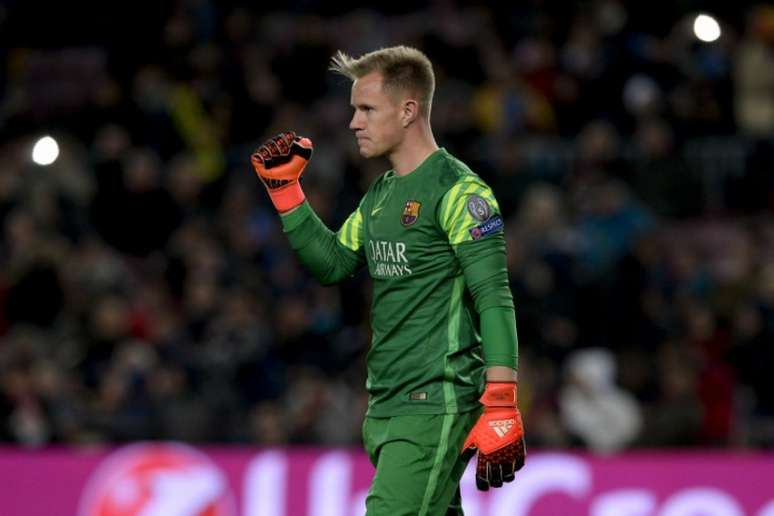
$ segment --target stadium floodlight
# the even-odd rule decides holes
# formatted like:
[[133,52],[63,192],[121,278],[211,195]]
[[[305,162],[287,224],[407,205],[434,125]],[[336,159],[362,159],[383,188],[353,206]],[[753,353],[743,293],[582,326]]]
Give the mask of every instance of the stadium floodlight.
[[706,14],[698,14],[694,20],[693,27],[694,34],[698,40],[709,43],[716,41],[721,35],[721,29],[719,23],[713,16]]
[[46,166],[50,165],[55,162],[59,155],[59,146],[56,140],[50,136],[44,136],[37,140],[32,150],[32,158],[33,162],[39,165]]

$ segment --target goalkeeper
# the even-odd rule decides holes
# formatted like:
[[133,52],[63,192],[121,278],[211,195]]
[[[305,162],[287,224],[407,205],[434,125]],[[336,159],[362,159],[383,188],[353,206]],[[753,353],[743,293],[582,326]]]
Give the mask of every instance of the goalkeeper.
[[304,266],[323,284],[334,284],[366,266],[373,280],[372,341],[367,359],[369,403],[363,427],[363,442],[376,471],[366,502],[368,516],[462,514],[459,482],[469,458],[477,451],[476,484],[482,491],[513,480],[525,457],[522,422],[517,406],[517,340],[513,300],[509,290],[502,216],[492,191],[473,171],[436,144],[429,122],[435,79],[429,59],[417,49],[401,46],[383,49],[354,58],[340,52],[332,59],[331,69],[352,79],[351,102],[354,112],[350,125],[363,158],[386,156],[393,167],[374,182],[336,234],[323,225],[306,200],[298,180],[313,152],[312,142],[289,131],[266,142],[250,158],[281,217],[283,228]]

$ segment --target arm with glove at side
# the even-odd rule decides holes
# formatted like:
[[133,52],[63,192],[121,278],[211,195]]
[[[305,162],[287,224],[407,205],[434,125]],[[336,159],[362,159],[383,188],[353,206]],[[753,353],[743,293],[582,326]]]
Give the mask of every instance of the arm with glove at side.
[[480,324],[485,363],[487,367],[485,391],[479,400],[485,409],[469,434],[463,446],[463,454],[472,455],[477,452],[476,484],[479,490],[486,490],[490,487],[501,487],[503,483],[514,480],[516,472],[524,465],[526,454],[523,423],[517,404],[517,378],[516,371],[518,363],[515,314],[507,277],[504,239],[500,235],[479,243],[466,243],[457,247],[457,253],[480,318]]
[[[251,162],[256,173],[266,188],[272,202],[281,216],[283,227],[292,247],[307,270],[322,284],[330,285],[350,276],[366,262],[358,240],[351,235],[359,235],[361,218],[358,208],[347,220],[338,233],[330,231],[314,212],[308,203],[300,184],[301,176],[313,153],[313,145],[310,139],[297,136],[293,131],[280,134],[268,140],[251,155]],[[350,239],[342,238],[344,234],[350,235]]]
[[479,315],[480,332],[486,369],[486,388],[480,399],[484,410],[463,444],[463,454],[471,456],[477,452],[476,485],[481,490],[502,486],[504,482],[511,482],[525,461],[524,430],[520,413],[517,407],[517,387],[518,345],[513,298],[509,287],[503,222],[497,202],[491,189],[474,173],[462,177],[447,193],[438,209],[442,228],[447,234],[464,274],[466,284]]

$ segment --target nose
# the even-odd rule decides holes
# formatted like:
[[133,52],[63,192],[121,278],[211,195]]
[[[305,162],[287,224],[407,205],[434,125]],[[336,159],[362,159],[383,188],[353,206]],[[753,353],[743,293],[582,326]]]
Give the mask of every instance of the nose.
[[360,115],[358,110],[355,110],[349,125],[349,128],[353,130],[358,130],[363,129],[362,118]]

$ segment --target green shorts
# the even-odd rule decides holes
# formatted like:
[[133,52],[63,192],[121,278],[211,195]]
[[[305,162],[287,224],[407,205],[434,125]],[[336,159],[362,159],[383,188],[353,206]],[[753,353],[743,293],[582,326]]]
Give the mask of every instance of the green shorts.
[[429,516],[462,515],[459,483],[467,463],[460,455],[464,441],[481,413],[479,409],[462,414],[416,415],[381,418],[366,417],[363,426],[363,438],[365,449],[377,470],[366,500],[367,516]]

